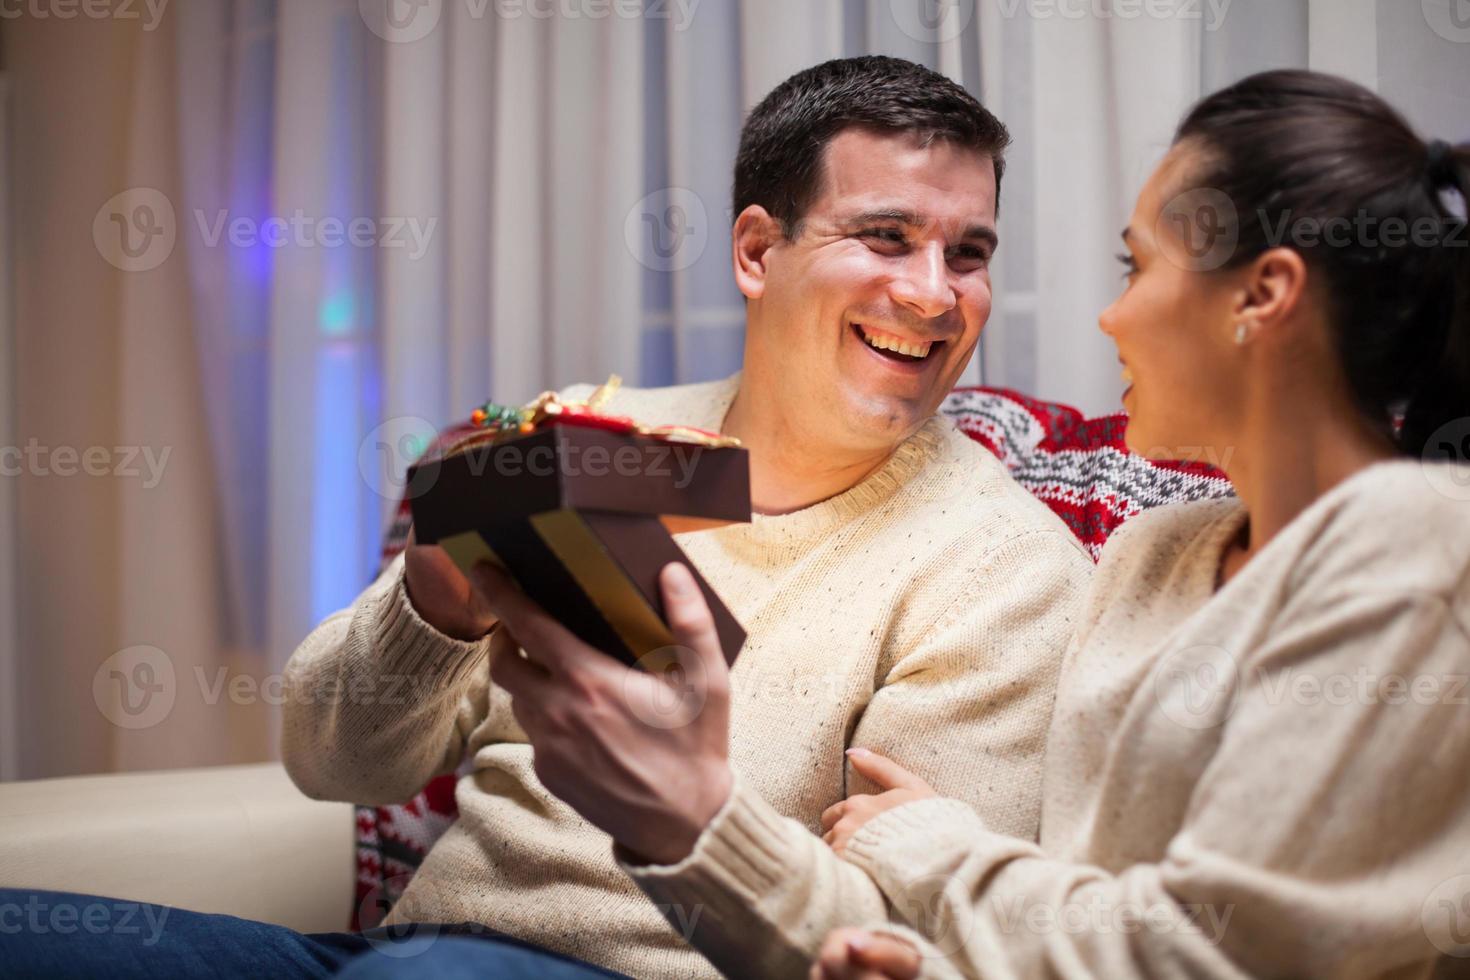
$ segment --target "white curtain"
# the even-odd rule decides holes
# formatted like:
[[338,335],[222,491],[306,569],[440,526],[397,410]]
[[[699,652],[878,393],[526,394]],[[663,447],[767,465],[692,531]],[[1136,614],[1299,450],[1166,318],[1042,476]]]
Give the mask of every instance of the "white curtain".
[[[172,6],[156,32],[123,22],[6,22],[4,37],[12,103],[16,200],[16,389],[10,441],[175,445],[166,489],[145,494],[121,483],[17,482],[9,559],[27,572],[15,588],[16,644],[0,664],[24,736],[9,769],[29,775],[257,757],[271,752],[272,704],[259,694],[306,631],[366,583],[405,467],[433,433],[487,397],[517,403],[546,388],[618,374],[647,386],[718,377],[739,366],[744,308],[729,271],[730,178],[740,125],[748,109],[791,72],[831,57],[873,52],[915,59],[955,79],[992,107],[1016,135],[1003,194],[995,312],[966,382],[1004,385],[1099,412],[1114,410],[1121,383],[1095,317],[1119,289],[1113,253],[1136,194],[1186,106],[1206,92],[1264,67],[1307,66],[1343,72],[1376,87],[1445,139],[1470,137],[1470,28],[1456,34],[1455,0],[769,0],[641,0],[641,16],[626,16],[630,0],[193,0]],[[88,684],[97,665],[129,643],[163,647],[177,668],[180,699],[167,723],[138,735],[99,723]],[[128,187],[160,188],[174,206],[178,247],[151,273],[120,273],[99,263],[86,232],[101,201]],[[246,697],[200,705],[194,670],[245,678]]]

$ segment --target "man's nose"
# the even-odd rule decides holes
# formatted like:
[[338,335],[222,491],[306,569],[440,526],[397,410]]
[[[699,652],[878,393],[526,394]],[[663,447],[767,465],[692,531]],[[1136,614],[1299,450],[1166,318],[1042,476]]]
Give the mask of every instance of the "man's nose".
[[949,282],[947,263],[942,246],[937,242],[926,247],[917,249],[910,254],[902,272],[892,283],[891,294],[894,300],[927,319],[935,318],[953,309],[956,303],[956,296]]

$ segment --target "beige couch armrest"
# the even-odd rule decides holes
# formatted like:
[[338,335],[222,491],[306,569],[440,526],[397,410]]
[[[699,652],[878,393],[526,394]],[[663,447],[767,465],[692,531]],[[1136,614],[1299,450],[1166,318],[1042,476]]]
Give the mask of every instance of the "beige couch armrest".
[[354,889],[353,814],[350,804],[313,802],[298,791],[279,763],[0,783],[0,886],[63,890],[158,903],[282,924],[303,932],[346,930]]

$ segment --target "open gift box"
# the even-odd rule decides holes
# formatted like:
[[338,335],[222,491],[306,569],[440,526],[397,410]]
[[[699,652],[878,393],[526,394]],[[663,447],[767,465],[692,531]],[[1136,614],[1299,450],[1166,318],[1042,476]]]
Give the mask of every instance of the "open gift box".
[[466,574],[479,562],[488,561],[506,570],[529,596],[586,643],[631,665],[659,671],[674,663],[674,639],[666,624],[658,578],[663,566],[680,561],[690,568],[709,605],[726,659],[733,662],[746,637],[743,629],[671,535],[750,520],[749,455],[734,439],[683,427],[652,428],[596,412],[608,385],[582,405],[564,403],[548,392],[524,409],[482,408],[475,418],[487,427],[410,469],[408,487],[417,541],[439,544]]

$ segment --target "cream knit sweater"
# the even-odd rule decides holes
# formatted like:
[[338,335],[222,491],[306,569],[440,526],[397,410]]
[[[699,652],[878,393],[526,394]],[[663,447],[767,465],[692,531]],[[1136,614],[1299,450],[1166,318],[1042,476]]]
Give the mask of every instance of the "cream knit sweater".
[[[405,597],[401,558],[349,608],[324,620],[291,657],[282,749],[292,778],[310,796],[370,803],[408,800],[432,775],[452,771],[467,757],[473,768],[458,783],[459,819],[436,844],[392,916],[395,921],[474,922],[639,977],[701,977],[715,972],[686,939],[732,976],[799,976],[829,928],[883,916],[885,903],[872,879],[832,854],[818,837],[820,812],[859,788],[844,766],[844,749],[859,744],[887,754],[976,808],[990,825],[1031,840],[1038,830],[1042,753],[1060,665],[1092,568],[1083,551],[1060,520],[1011,480],[997,460],[937,416],[856,488],[800,512],[678,537],[682,546],[750,633],[732,674],[731,762],[738,780],[734,794],[691,858],[677,868],[638,872],[649,902],[614,860],[610,841],[541,787],[506,695],[487,680],[491,639],[463,644],[424,624]],[[648,421],[719,429],[737,388],[738,375],[721,383],[617,393],[608,410]]]
[[[1081,632],[1063,672],[1049,744],[1040,846],[1013,837],[966,803],[941,798],[903,806],[871,820],[852,841],[848,857],[879,881],[897,910],[929,937],[925,975],[991,977],[1427,977],[1441,953],[1470,953],[1470,779],[1470,501],[1436,490],[1417,461],[1372,466],[1330,491],[1296,519],[1217,593],[1214,586],[1223,549],[1246,519],[1238,501],[1216,501],[1155,510],[1125,525],[1104,550]],[[1470,487],[1470,467],[1438,470],[1439,486]],[[1444,958],[1441,975],[1470,975],[1470,959]]]

